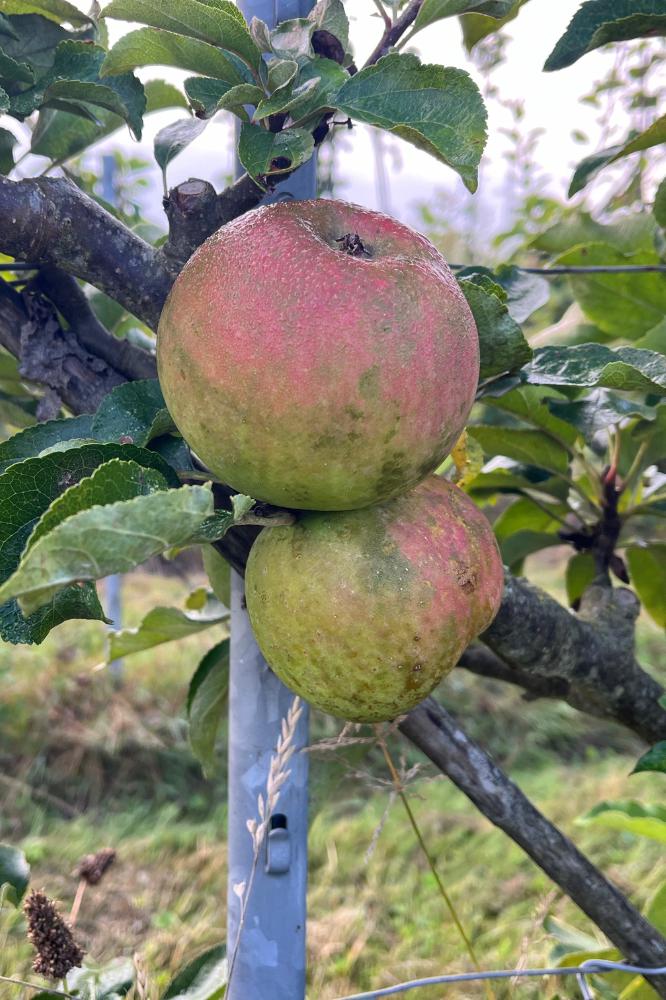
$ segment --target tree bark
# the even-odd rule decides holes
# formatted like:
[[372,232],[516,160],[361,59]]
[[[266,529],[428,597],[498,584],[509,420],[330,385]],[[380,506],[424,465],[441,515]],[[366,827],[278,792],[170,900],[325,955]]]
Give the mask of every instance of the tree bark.
[[[72,330],[65,330],[59,323],[53,306],[39,295],[20,295],[8,285],[0,280],[0,344],[20,360],[19,371],[26,379],[46,386],[74,413],[94,413],[102,400],[112,388],[126,381],[123,375],[98,356],[86,350],[81,344]],[[56,412],[61,407],[56,403]]]
[[562,698],[574,707],[589,714],[619,720],[649,743],[666,738],[666,710],[658,704],[664,688],[638,665],[634,655],[635,621],[641,608],[633,592],[625,588],[614,589],[607,584],[596,582],[584,593],[578,615],[574,614],[528,581],[507,573],[500,611],[490,627],[481,638],[508,668],[506,680],[513,671],[515,682],[536,694],[545,694],[544,686],[551,686],[553,695]]
[[[604,933],[628,961],[646,967],[666,966],[666,940],[640,913],[562,833],[542,815],[481,748],[471,740],[449,714],[432,698],[428,698],[400,723],[400,729],[475,805],[482,813],[519,845]],[[666,978],[662,976],[650,980],[653,987],[661,997],[666,997]]]
[[102,290],[153,329],[157,326],[161,310],[173,278],[156,251],[69,181],[63,178],[40,178],[12,181],[0,175],[0,219],[2,223],[2,251],[20,260],[38,264],[55,265]]

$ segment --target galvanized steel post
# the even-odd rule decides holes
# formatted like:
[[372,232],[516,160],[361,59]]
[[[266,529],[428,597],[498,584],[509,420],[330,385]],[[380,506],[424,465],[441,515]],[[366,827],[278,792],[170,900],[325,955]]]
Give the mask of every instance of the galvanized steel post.
[[[281,791],[277,811],[261,857],[247,905],[245,921],[227,1000],[305,1000],[305,932],[306,928],[308,755],[297,752],[290,762],[291,776]],[[254,854],[246,820],[257,817],[257,796],[265,794],[269,765],[280,731],[281,720],[286,716],[294,696],[269,669],[255,642],[244,605],[243,581],[236,573],[232,573],[229,722],[228,905],[227,945],[231,955],[238,936],[241,902],[233,887],[249,880]],[[282,20],[306,15],[313,5],[313,0],[239,0],[238,4],[248,21],[255,15],[272,27]],[[313,159],[284,181],[267,201],[313,197],[316,193],[315,163]],[[296,733],[296,746],[301,749],[308,743],[308,714],[306,705]]]

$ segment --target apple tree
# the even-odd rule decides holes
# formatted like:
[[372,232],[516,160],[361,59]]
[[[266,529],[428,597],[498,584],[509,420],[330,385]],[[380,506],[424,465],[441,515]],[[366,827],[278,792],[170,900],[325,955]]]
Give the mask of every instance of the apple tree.
[[[430,153],[434,169],[453,170],[473,193],[487,135],[482,93],[464,70],[423,63],[406,45],[421,32],[435,32],[445,18],[459,18],[468,51],[490,47],[526,0],[376,0],[378,43],[362,65],[349,46],[348,2],[319,0],[308,15],[269,27],[256,17],[248,24],[231,0],[114,0],[85,14],[67,0],[0,0],[0,210],[0,421],[0,633],[4,642],[35,644],[71,619],[105,620],[95,582],[174,549],[201,546],[213,592],[225,598],[229,565],[242,574],[257,532],[293,521],[294,514],[241,495],[211,475],[177,432],[156,378],[155,336],[166,297],[186,261],[211,234],[253,209],[343,127],[366,123]],[[666,26],[666,9],[660,0],[586,0],[561,38],[546,41],[544,71],[560,72],[598,47],[630,43],[638,54],[634,76],[619,82],[644,117],[639,128],[631,117],[624,135],[579,163],[571,183],[572,206],[529,193],[521,228],[507,235],[502,264],[467,263],[456,276],[478,327],[482,364],[471,421],[440,471],[492,517],[506,570],[503,600],[495,621],[462,656],[459,667],[513,684],[531,698],[560,698],[581,712],[613,720],[635,732],[650,748],[639,767],[666,770],[666,705],[663,687],[635,658],[634,629],[641,606],[660,626],[666,624],[666,545],[660,532],[666,510],[666,185],[655,177],[653,152],[666,142],[666,124],[645,81],[657,63]],[[399,728],[573,898],[627,959],[645,965],[666,965],[666,939],[526,798],[432,696],[400,719]],[[175,117],[155,138],[155,170],[162,173],[168,235],[162,239],[124,207],[108,205],[80,169],[79,154],[122,127],[140,137],[146,115],[170,107]],[[219,115],[235,115],[241,177],[219,192],[204,176],[169,188],[169,163]],[[209,760],[219,723],[227,665],[227,648],[214,647],[194,673],[189,702],[193,747]],[[111,658],[218,623],[224,613],[211,592],[194,616],[177,609],[152,613],[137,634],[112,637]],[[522,576],[525,560],[536,551],[565,544],[569,555],[562,566],[569,608]],[[187,72],[182,88],[155,78],[143,84],[135,71],[156,65]],[[567,324],[540,322],[552,291],[568,304]],[[591,213],[580,200],[611,175],[616,186]],[[41,173],[24,177],[23,155],[45,157]],[[132,25],[110,46],[107,26],[120,20]]]

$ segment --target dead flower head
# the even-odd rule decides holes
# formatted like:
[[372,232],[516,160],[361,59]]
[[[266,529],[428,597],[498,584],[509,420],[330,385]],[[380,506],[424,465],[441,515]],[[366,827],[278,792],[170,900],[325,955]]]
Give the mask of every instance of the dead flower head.
[[116,859],[116,850],[109,848],[104,848],[96,853],[85,856],[79,864],[75,873],[89,885],[95,885],[99,883],[108,869]]
[[70,927],[58,911],[54,903],[43,892],[32,890],[26,899],[23,907],[28,923],[28,938],[38,953],[33,963],[34,971],[49,979],[62,980],[71,969],[81,965],[85,953],[74,938]]

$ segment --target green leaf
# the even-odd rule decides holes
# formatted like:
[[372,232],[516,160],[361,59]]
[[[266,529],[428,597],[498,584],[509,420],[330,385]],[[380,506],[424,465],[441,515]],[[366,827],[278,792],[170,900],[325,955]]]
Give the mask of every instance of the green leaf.
[[641,469],[645,469],[654,464],[661,463],[666,455],[666,405],[662,404],[656,407],[656,414],[654,419],[648,420],[641,419],[637,421],[631,432],[631,436],[625,440],[624,454],[621,453],[620,466],[620,471],[626,473],[627,467],[624,463],[635,457],[636,451],[632,456],[630,448],[632,444],[637,452],[639,445],[644,445],[645,449],[640,462]]
[[202,545],[202,554],[204,570],[208,577],[212,590],[220,602],[227,608],[231,608],[231,568],[229,564],[213,545]]
[[157,453],[175,470],[179,473],[193,471],[195,467],[192,461],[191,454],[187,445],[181,437],[172,435],[165,435],[152,441],[150,446],[150,450]]
[[262,53],[271,53],[270,34],[270,29],[266,23],[254,15],[251,20],[249,28],[251,36]]
[[7,174],[14,168],[14,161],[13,150],[18,140],[14,134],[6,129],[0,127],[0,174]]
[[484,403],[514,415],[524,421],[542,430],[550,437],[570,451],[578,436],[575,428],[552,412],[549,407],[552,390],[522,385],[496,398],[491,394],[484,396]]
[[129,73],[106,78],[101,82],[100,71],[107,53],[102,47],[86,42],[64,41],[58,46],[52,72],[52,79],[44,94],[44,101],[55,99],[78,100],[103,108],[116,114],[126,120],[136,137],[140,139],[142,130],[142,119],[146,106],[146,100],[142,84],[133,74]]
[[16,82],[21,83],[33,84],[35,77],[34,72],[30,66],[24,62],[19,62],[7,55],[0,48],[0,76],[5,82],[10,83]]
[[[624,144],[620,152],[613,158],[616,160],[635,152],[641,151],[666,142],[666,115],[663,115],[654,121],[649,127]],[[665,16],[665,27],[666,25],[666,14]]]
[[632,137],[624,142],[594,153],[582,160],[575,169],[567,196],[571,197],[581,190],[606,166],[616,162],[626,156],[662,143],[666,141],[666,115],[659,118],[641,133]]
[[156,135],[154,141],[154,152],[155,158],[162,171],[166,190],[166,169],[169,163],[206,129],[207,121],[203,119],[192,117],[177,120],[161,129]]
[[25,552],[29,551],[37,542],[69,517],[81,511],[93,507],[129,499],[167,489],[166,479],[156,470],[146,468],[133,461],[124,461],[119,458],[114,458],[95,469],[91,475],[80,480],[55,499],[36,524],[27,541]]
[[660,741],[648,751],[640,757],[633,770],[632,773],[647,772],[647,771],[658,772],[666,774],[666,741]]
[[17,39],[2,37],[2,49],[5,54],[18,62],[24,62],[30,65],[37,79],[48,73],[54,62],[56,48],[60,42],[68,38],[68,33],[56,23],[36,14],[25,14],[18,22],[10,21],[9,24],[20,26]]
[[559,40],[543,66],[546,72],[564,68],[574,63],[585,54],[608,43],[648,36],[666,34],[666,14],[662,0],[586,0],[574,15],[564,34]]
[[496,19],[503,18],[509,14],[513,5],[513,0],[426,0],[421,7],[414,23],[413,31],[420,30],[437,21],[449,17],[474,12]]
[[75,992],[78,1000],[118,1000],[128,994],[135,979],[134,963],[130,960],[120,958],[101,966],[87,965],[71,970],[67,978],[67,984],[70,991]]
[[102,16],[140,23],[204,41],[234,53],[257,69],[262,55],[250,34],[240,12],[232,3],[221,3],[211,4],[197,0],[169,0],[168,5],[162,0],[113,0],[103,9]]
[[[663,275],[656,273],[616,273],[571,274],[570,281],[574,296],[588,318],[606,333],[634,340],[644,334],[662,320],[666,311],[666,282]],[[639,251],[627,257],[610,245],[602,243],[593,243],[573,248],[559,257],[554,263],[565,266],[594,265],[623,266],[627,265],[658,264],[659,260],[654,251]]]
[[58,590],[75,581],[94,580],[116,573],[126,572],[153,556],[172,548],[188,544],[201,523],[212,514],[212,494],[209,486],[183,486],[178,489],[163,491],[82,511],[69,517],[25,552],[16,571],[0,588],[0,601],[21,597],[21,606],[29,613],[44,605]]
[[653,208],[653,214],[658,224],[662,229],[666,229],[666,176],[660,183],[656,193]]
[[[67,112],[42,108],[31,138],[31,152],[37,155],[47,156],[57,163],[61,164],[125,125],[124,120],[119,116],[103,109],[96,109],[96,122],[91,122]],[[172,85],[161,80],[150,80],[144,86],[146,101],[146,114],[170,107],[187,107],[187,102],[182,92]]]
[[239,85],[231,86],[221,80],[204,77],[193,77],[185,80],[184,85],[190,103],[200,117],[210,118],[217,112],[221,110],[230,110],[243,120],[248,122],[249,118],[244,106],[257,104],[264,96],[263,90],[254,84],[243,83]]
[[656,419],[656,409],[639,402],[627,399],[607,389],[596,389],[582,399],[571,401],[558,398],[549,398],[547,402],[552,414],[561,420],[569,423],[578,430],[590,444],[597,434],[605,431],[610,427],[634,417],[641,417],[648,420]]
[[655,544],[647,546],[631,546],[625,551],[632,582],[645,609],[659,626],[666,629],[666,544]]
[[142,118],[146,105],[144,90],[139,80],[131,74],[125,74],[101,80],[99,73],[106,54],[102,47],[89,42],[66,40],[58,43],[53,64],[49,71],[34,87],[19,94],[12,101],[13,113],[25,117],[42,104],[67,102],[73,109],[77,102],[103,108],[116,114],[127,122],[136,136],[140,139],[142,127]]
[[312,58],[314,54],[311,43],[312,35],[316,25],[308,18],[297,18],[295,19],[281,21],[276,28],[271,31],[270,36],[272,50],[276,57],[287,60],[295,60],[299,65]]
[[[654,218],[650,213],[644,212],[629,216],[623,216],[621,222],[604,225],[599,223],[586,212],[577,212],[572,216],[551,226],[532,240],[530,246],[551,255],[556,255],[582,244],[603,243],[611,246],[625,255],[632,255],[639,251],[647,251],[653,255],[652,264],[657,262],[654,258],[654,243],[657,230]],[[643,262],[624,258],[618,263],[627,264]]]
[[9,110],[10,106],[10,101],[9,96],[5,90],[0,86],[0,113],[3,113]]
[[175,430],[175,425],[166,407],[158,379],[128,381],[116,387],[105,396],[94,417],[92,424],[92,436],[98,440],[107,441],[117,441],[143,446],[154,438]]
[[587,824],[592,823],[608,828],[654,839],[662,843],[666,843],[666,808],[658,805],[644,805],[632,800],[604,802],[598,804],[582,817],[579,822]]
[[479,335],[480,357],[480,379],[484,380],[503,373],[517,370],[531,357],[532,351],[524,337],[520,327],[511,316],[506,303],[499,294],[499,287],[484,275],[478,275],[468,278],[462,278],[459,282],[462,291],[473,314]]
[[666,393],[666,358],[657,352],[631,347],[612,349],[600,344],[583,344],[570,347],[557,346],[540,348],[535,351],[532,361],[526,365],[523,374],[526,382],[537,385],[568,386],[580,387],[599,386],[625,391],[643,391],[656,392],[662,395]]
[[0,35],[5,35],[15,40],[19,40],[19,35],[12,23],[5,15],[0,13]]
[[200,543],[211,542],[221,539],[232,526],[242,521],[245,516],[252,508],[255,502],[253,498],[239,493],[231,498],[232,506],[232,511],[218,510],[201,524],[192,539]]
[[26,458],[33,457],[55,444],[68,440],[92,437],[92,415],[85,414],[77,417],[47,421],[27,428],[0,443],[0,474],[11,465]]
[[271,94],[280,89],[287,86],[294,81],[299,69],[298,63],[294,60],[290,59],[273,59],[268,65],[268,88]]
[[478,440],[487,456],[504,455],[517,461],[532,465],[560,474],[566,474],[568,468],[569,458],[567,451],[563,446],[545,436],[541,431],[505,427],[480,425],[468,427],[468,433]]
[[109,661],[143,651],[171,641],[182,639],[201,632],[225,621],[229,616],[229,611],[215,599],[208,599],[202,609],[184,611],[171,607],[155,607],[144,617],[138,628],[126,629],[109,634],[109,650],[107,658]]
[[143,66],[154,65],[172,66],[217,78],[233,85],[246,82],[244,75],[230,56],[217,47],[201,40],[158,28],[146,27],[124,34],[108,53],[102,67],[101,75],[124,73]]
[[21,15],[36,14],[58,23],[65,21],[76,27],[91,23],[92,17],[84,13],[71,3],[66,0],[0,0],[0,12],[7,15]]
[[336,107],[337,95],[340,89],[349,78],[349,73],[333,60],[321,57],[316,57],[301,68],[299,75],[299,83],[304,85],[309,81],[318,80],[317,85],[306,95],[300,97],[298,104],[290,111],[296,125],[306,124],[314,115],[318,115],[325,109],[332,109]]
[[662,321],[650,330],[633,345],[638,348],[646,349],[666,354],[666,316]]
[[277,133],[271,133],[259,126],[248,123],[242,123],[238,149],[238,158],[251,177],[259,177],[271,174],[278,174],[293,169],[307,161],[312,155],[314,148],[314,140],[310,133],[302,129],[289,128]]
[[309,102],[320,81],[315,77],[300,84],[296,87],[288,86],[280,89],[269,98],[260,102],[257,107],[253,116],[253,120],[260,120],[276,113],[289,112],[292,118],[296,119],[301,116],[295,112]]
[[[187,702],[187,711],[189,726],[189,740],[192,751],[202,765],[205,773],[209,774],[214,770],[215,760],[215,746],[220,726],[223,719],[228,695],[229,675],[229,640],[225,639],[213,648],[203,657],[190,683]],[[190,996],[189,990],[185,995]]]
[[30,867],[23,852],[13,846],[0,843],[0,898],[9,902],[15,906],[19,905],[28,887],[30,875]]
[[500,547],[503,561],[515,572],[519,572],[522,563],[526,557],[545,548],[558,546],[562,544],[561,539],[553,533],[528,530],[519,530],[503,541]]
[[384,129],[405,139],[454,169],[470,191],[475,191],[478,183],[477,170],[486,140],[486,111],[479,89],[464,70],[433,65],[422,65],[416,55],[391,53],[349,78],[338,93],[336,104],[340,111],[355,119]]
[[14,644],[40,644],[53,628],[66,621],[75,619],[103,621],[108,623],[93,584],[87,583],[80,586],[66,587],[57,593],[50,602],[31,614],[24,616],[16,600],[12,600],[0,605],[0,635],[4,641]]
[[314,23],[316,30],[328,31],[338,39],[346,51],[349,41],[349,23],[342,0],[319,0],[308,15],[308,19]]
[[225,993],[227,978],[227,954],[225,945],[219,945],[208,949],[188,963],[173,979],[160,1000],[221,1000]]
[[581,552],[573,555],[567,563],[565,578],[568,602],[570,606],[580,599],[585,591],[597,576],[597,570],[593,554]]
[[498,20],[484,13],[469,13],[460,15],[460,21],[463,33],[463,39],[466,50],[470,52],[477,44],[489,35],[496,33],[519,14],[521,8],[528,0],[514,0],[509,13],[504,17]]
[[518,323],[523,323],[534,312],[540,308],[550,299],[550,286],[547,280],[539,275],[528,273],[515,266],[509,265],[502,265],[493,277],[507,293],[506,305],[512,318]]
[[496,537],[502,542],[518,531],[556,532],[561,524],[554,515],[563,513],[562,505],[554,506],[552,515],[528,498],[524,497],[516,500],[502,512],[493,525]]
[[595,178],[602,169],[614,160],[615,156],[622,148],[622,144],[615,144],[612,146],[592,153],[579,162],[576,167],[570,183],[567,196],[570,198],[585,188],[589,182]]
[[534,466],[522,464],[506,460],[501,466],[494,463],[492,469],[478,474],[467,490],[470,495],[482,501],[494,500],[498,496],[516,493],[522,494],[526,490],[561,500],[565,498],[568,492],[568,485],[563,479],[549,475],[546,471]]
[[[96,444],[16,462],[0,476],[0,581],[5,581],[17,567],[24,546],[36,523],[56,498],[66,489],[93,471],[104,462],[116,457],[135,461],[143,466],[156,469],[169,481],[178,485],[178,478],[168,464],[151,452],[128,445]],[[15,600],[0,605],[0,636],[10,643],[40,643],[52,628],[70,618],[105,619],[93,585],[69,587],[55,596],[51,604],[40,609],[26,619],[21,613]],[[39,443],[36,439],[33,443],[36,448]]]

